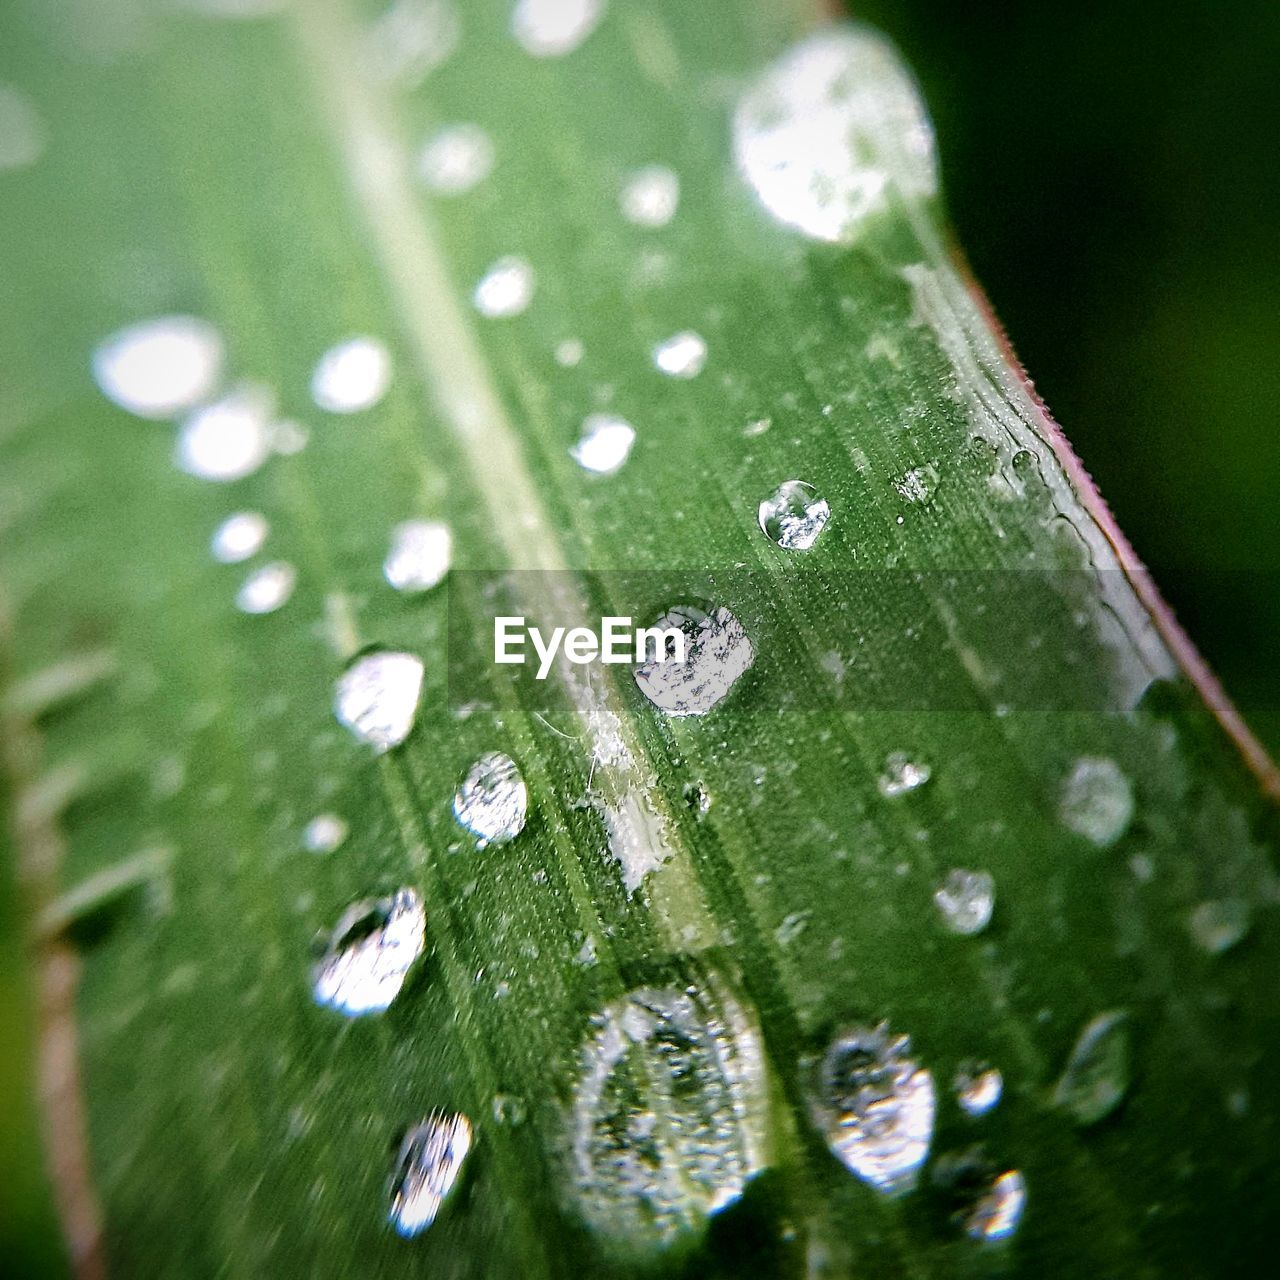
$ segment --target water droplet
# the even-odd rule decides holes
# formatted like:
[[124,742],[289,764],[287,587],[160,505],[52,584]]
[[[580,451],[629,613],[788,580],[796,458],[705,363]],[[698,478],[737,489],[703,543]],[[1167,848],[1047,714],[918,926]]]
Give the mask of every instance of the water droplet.
[[186,315],[169,315],[141,322],[114,333],[95,348],[92,359],[94,380],[104,395],[120,407],[136,415],[152,419],[169,418],[189,410],[212,394],[220,377],[223,358],[223,342],[220,333],[208,322]]
[[887,757],[877,784],[881,794],[887,798],[892,798],[917,789],[925,784],[931,776],[931,768],[926,762],[914,761],[904,752],[894,752]]
[[779,485],[772,495],[761,502],[758,509],[758,521],[760,529],[770,540],[786,550],[807,550],[812,546],[825,527],[830,516],[830,507],[813,485],[797,480],[788,480]]
[[591,34],[603,14],[605,0],[519,0],[513,13],[511,27],[513,36],[526,51],[536,57],[556,57],[572,52]]
[[577,366],[581,361],[585,353],[585,347],[581,340],[572,338],[561,341],[555,348],[554,357],[557,364],[564,368],[572,368]]
[[324,854],[336,851],[346,839],[349,830],[347,822],[337,815],[330,813],[325,813],[316,816],[308,822],[303,832],[303,843],[306,850],[313,853]]
[[634,443],[636,434],[634,427],[623,419],[608,414],[591,414],[584,420],[580,440],[569,452],[574,460],[586,470],[599,474],[613,474],[624,464]]
[[1246,935],[1250,926],[1250,914],[1248,902],[1238,898],[1203,901],[1193,909],[1187,922],[1195,944],[1210,954],[1220,954],[1237,945]]
[[309,432],[305,426],[295,421],[285,420],[274,422],[270,432],[270,447],[274,453],[284,456],[294,456],[305,448],[309,440]]
[[707,355],[707,347],[703,337],[692,331],[683,331],[660,343],[653,349],[653,362],[659,371],[669,376],[685,379],[691,379],[699,375],[705,366]]
[[412,967],[425,949],[425,915],[419,895],[411,889],[401,889],[390,897],[360,901],[347,909],[334,927],[322,957],[313,972],[313,992],[316,1002],[353,1017],[385,1010],[398,995]]
[[761,1040],[745,1008],[712,976],[682,989],[637,989],[607,1005],[595,1020],[596,1029],[584,1046],[572,1113],[571,1152],[574,1188],[583,1218],[600,1234],[659,1249],[684,1234],[702,1230],[707,1218],[739,1199],[748,1181],[764,1166],[768,1099]]
[[1069,1111],[1080,1126],[1089,1126],[1103,1119],[1116,1108],[1128,1090],[1130,1074],[1130,1040],[1127,1015],[1122,1011],[1108,1011],[1093,1018],[1082,1031],[1070,1055],[1053,1095],[1054,1104]]
[[357,657],[336,683],[334,709],[337,719],[361,741],[370,744],[380,753],[401,744],[411,731],[415,721],[424,673],[423,663],[415,656],[404,652],[375,651]]
[[528,802],[527,786],[515,761],[505,754],[493,752],[482,755],[472,766],[456,791],[453,801],[453,813],[459,823],[477,837],[477,847],[482,849],[491,844],[503,844],[515,838],[525,825]]
[[342,341],[324,353],[314,369],[310,385],[311,396],[317,406],[328,413],[351,414],[371,408],[383,398],[389,386],[391,374],[391,358],[386,346],[377,339],[366,336],[357,336]]
[[246,511],[234,514],[226,519],[215,532],[211,541],[210,550],[216,560],[226,564],[239,563],[251,557],[261,549],[269,533],[269,525],[265,517],[259,513]]
[[969,1116],[978,1117],[986,1114],[998,1104],[1003,1092],[1003,1076],[997,1068],[970,1063],[961,1066],[956,1075],[953,1084],[958,1105]]
[[1026,1189],[1024,1177],[1019,1170],[1009,1170],[998,1176],[965,1219],[965,1231],[970,1238],[981,1241],[995,1241],[1009,1238],[1017,1229],[1026,1203]]
[[46,128],[34,105],[26,95],[12,86],[0,84],[0,172],[11,171],[28,167],[38,160],[46,147]]
[[620,203],[624,217],[634,225],[656,229],[668,224],[677,212],[680,192],[679,178],[673,170],[661,165],[646,166],[630,175],[622,188]]
[[875,1027],[854,1027],[836,1037],[821,1061],[812,1109],[813,1119],[833,1153],[853,1174],[882,1192],[893,1193],[912,1188],[931,1144],[936,1106],[933,1076],[909,1056],[910,1037],[890,1035],[885,1024]]
[[775,932],[775,936],[779,945],[784,947],[788,946],[798,938],[806,929],[812,914],[810,911],[799,911],[788,914],[783,920]]
[[973,871],[956,868],[950,871],[943,883],[934,893],[934,901],[948,929],[961,935],[970,935],[982,931],[990,921],[993,912],[995,897],[995,886],[993,877],[985,871]]
[[177,441],[176,462],[182,470],[198,478],[216,482],[229,482],[249,476],[263,464],[270,452],[270,424],[274,405],[272,395],[266,388],[256,384],[242,384],[216,402],[197,410],[184,421]]
[[399,524],[393,529],[390,549],[383,566],[384,575],[388,583],[397,590],[408,593],[425,592],[440,583],[449,571],[452,554],[452,536],[449,526],[438,521],[414,520]]
[[525,259],[517,256],[506,256],[496,261],[477,285],[473,294],[474,305],[481,314],[489,318],[504,318],[516,316],[526,310],[532,299],[536,283],[533,268]]
[[285,561],[275,561],[262,566],[249,574],[242,584],[236,596],[236,605],[242,612],[253,615],[267,614],[276,611],[288,601],[295,587],[297,575],[294,566]]
[[901,497],[909,502],[924,505],[931,501],[937,489],[939,481],[939,474],[936,468],[930,464],[908,470],[901,479],[895,482],[895,488]]
[[733,154],[738,171],[767,210],[780,221],[818,239],[842,243],[856,239],[870,214],[883,207],[890,184],[910,198],[930,197],[937,188],[931,129],[915,88],[888,43],[863,27],[833,26],[804,40],[770,66],[739,102],[733,118]]
[[1103,848],[1114,844],[1128,830],[1134,811],[1132,784],[1112,759],[1087,757],[1078,760],[1064,785],[1060,806],[1060,817],[1065,827]]
[[398,1154],[391,1189],[389,1220],[401,1236],[413,1237],[432,1225],[457,1183],[473,1141],[472,1124],[462,1113],[433,1112],[405,1135]]
[[468,192],[486,178],[491,171],[495,160],[495,150],[490,136],[476,124],[462,123],[441,128],[427,141],[418,157],[418,174],[426,186],[438,195],[453,196]]
[[642,693],[655,706],[674,718],[706,714],[728,694],[735,683],[754,663],[754,651],[745,630],[735,616],[722,606],[708,614],[693,606],[681,605],[671,609],[653,625],[659,630],[678,629],[686,636],[685,662],[652,659],[635,668],[634,678]]

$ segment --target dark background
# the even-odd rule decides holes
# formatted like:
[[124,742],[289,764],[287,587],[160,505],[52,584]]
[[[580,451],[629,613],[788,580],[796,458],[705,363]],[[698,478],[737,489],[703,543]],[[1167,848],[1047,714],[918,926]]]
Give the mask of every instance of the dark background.
[[990,4],[935,0],[868,0],[851,10],[892,36],[921,81],[937,130],[947,205],[960,242],[1025,366],[1184,625],[1273,754],[1280,751],[1280,440],[1280,109],[1280,2],[1215,3]]

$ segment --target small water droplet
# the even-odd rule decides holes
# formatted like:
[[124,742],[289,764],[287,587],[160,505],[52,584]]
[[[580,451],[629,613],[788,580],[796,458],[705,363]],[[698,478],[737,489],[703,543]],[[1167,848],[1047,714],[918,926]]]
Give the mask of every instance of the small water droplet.
[[401,744],[411,731],[415,721],[424,673],[423,663],[415,656],[404,652],[374,651],[356,658],[336,683],[334,707],[336,718],[356,737],[381,752]]
[[169,418],[190,410],[214,392],[221,373],[224,341],[215,327],[205,321],[186,315],[169,315],[137,323],[112,334],[95,348],[92,359],[93,375],[101,392],[118,406],[138,416],[153,419]]
[[712,976],[682,989],[640,988],[604,1006],[584,1047],[572,1114],[571,1147],[574,1188],[583,1218],[599,1234],[658,1249],[685,1234],[702,1230],[708,1218],[735,1201],[764,1163],[768,1101],[762,1044],[749,1014],[722,983]]
[[303,843],[306,850],[313,853],[324,854],[336,851],[346,839],[349,830],[348,825],[340,816],[330,813],[325,813],[316,816],[308,822],[303,832]]
[[198,478],[216,482],[227,482],[244,478],[258,469],[270,454],[270,430],[274,399],[266,388],[256,384],[243,384],[219,400],[194,412],[183,422],[176,448],[176,462],[182,470]]
[[707,357],[707,348],[704,338],[692,331],[683,331],[660,343],[653,350],[653,361],[656,368],[666,375],[683,379],[691,379],[702,373]]
[[390,550],[383,564],[384,576],[390,585],[401,592],[412,593],[424,592],[439,584],[450,570],[452,554],[452,535],[448,525],[438,521],[414,520],[399,524],[392,531]]
[[894,752],[887,757],[877,784],[881,794],[887,798],[892,798],[915,790],[924,785],[931,778],[931,767],[923,761],[914,761],[906,752]]
[[352,1017],[386,1010],[398,995],[410,971],[425,949],[425,915],[419,895],[411,889],[401,889],[390,897],[360,901],[347,909],[332,930],[324,953],[313,973],[313,991],[316,1001]]
[[515,761],[505,754],[494,752],[482,755],[471,767],[455,794],[453,801],[453,813],[458,823],[477,837],[477,847],[482,849],[492,844],[503,844],[515,838],[525,825],[528,803],[527,787]]
[[270,430],[270,447],[274,453],[284,456],[294,456],[305,448],[309,440],[309,432],[305,426],[298,422],[290,420],[286,420],[273,423]]
[[538,58],[562,56],[578,48],[592,32],[604,13],[604,0],[518,0],[511,19],[512,34],[525,51]]
[[988,872],[955,868],[950,871],[943,883],[934,893],[934,901],[947,928],[959,934],[970,935],[982,931],[990,921],[993,912],[995,897],[994,879]]
[[585,469],[597,474],[614,474],[624,464],[634,443],[636,435],[634,427],[623,419],[608,414],[591,414],[584,420],[580,440],[569,452],[574,460]]
[[667,166],[654,165],[645,167],[629,175],[622,189],[620,200],[623,216],[634,225],[654,229],[666,226],[675,215],[679,204],[680,185],[678,175]]
[[462,1113],[433,1112],[405,1135],[398,1154],[391,1189],[389,1220],[401,1236],[413,1237],[432,1225],[457,1183],[473,1142],[472,1124]]
[[337,414],[351,414],[369,409],[381,400],[389,387],[391,375],[391,358],[386,346],[377,339],[366,336],[357,336],[342,341],[324,353],[314,369],[310,385],[311,396],[316,405],[324,411]]
[[908,470],[899,481],[895,481],[895,487],[900,496],[907,501],[921,505],[929,504],[938,488],[939,474],[936,468],[930,464]]
[[1127,1014],[1122,1011],[1108,1011],[1095,1017],[1085,1026],[1073,1048],[1053,1095],[1054,1104],[1070,1112],[1080,1126],[1090,1126],[1105,1118],[1118,1106],[1128,1089],[1130,1076],[1130,1040]]
[[[724,607],[716,607],[710,614],[687,604],[672,608],[653,625],[659,630],[680,630],[685,636],[685,661],[651,659],[635,669],[634,678],[643,695],[660,710],[675,718],[705,714],[726,697],[735,683],[754,663],[754,651],[744,628],[735,616]],[[667,652],[673,652],[669,642]]]
[[245,579],[236,595],[236,605],[242,612],[253,615],[261,615],[276,611],[288,601],[295,587],[297,576],[295,567],[286,561],[276,561],[264,565],[255,570]]
[[462,123],[441,128],[424,145],[418,159],[418,174],[425,185],[438,195],[453,196],[470,191],[488,176],[494,164],[495,150],[490,136],[476,124]]
[[257,512],[246,511],[236,513],[227,518],[216,530],[211,541],[210,550],[215,559],[224,564],[239,563],[251,557],[261,549],[269,533],[269,524],[265,517]]
[[968,1116],[977,1117],[987,1114],[999,1103],[1003,1090],[1003,1076],[997,1068],[974,1063],[962,1064],[956,1075],[953,1084],[958,1105]]
[[506,256],[495,261],[473,291],[473,301],[476,308],[483,316],[490,318],[506,318],[515,316],[526,310],[532,300],[536,281],[532,266],[523,258],[516,256]]
[[775,932],[775,936],[779,945],[784,947],[788,946],[798,938],[806,929],[812,914],[808,911],[799,911],[791,913],[785,917]]
[[585,348],[583,342],[578,339],[571,338],[564,340],[557,344],[554,355],[557,364],[564,368],[572,368],[578,366],[585,354]]
[[1188,925],[1193,939],[1198,947],[1210,954],[1219,954],[1232,948],[1244,939],[1250,927],[1250,913],[1248,903],[1239,897],[1205,901],[1197,905],[1189,914]]
[[1025,1179],[1019,1170],[1010,1170],[998,1175],[965,1219],[965,1231],[970,1238],[985,1242],[1006,1239],[1017,1230],[1026,1202]]
[[770,540],[786,550],[807,550],[813,545],[825,527],[830,516],[829,504],[811,484],[797,480],[789,480],[784,482],[767,498],[758,505],[758,523],[761,530]]
[[932,1140],[936,1103],[933,1075],[909,1057],[910,1037],[890,1035],[885,1024],[875,1027],[854,1027],[835,1038],[821,1061],[812,1106],[813,1120],[835,1156],[855,1175],[881,1192],[896,1193],[913,1187]]
[[28,97],[13,86],[0,84],[0,172],[17,170],[28,167],[38,160],[46,146],[46,128],[34,105]]
[[1078,760],[1064,785],[1060,805],[1060,817],[1065,827],[1102,848],[1114,844],[1128,830],[1134,811],[1134,797],[1131,783],[1112,759],[1086,757]]

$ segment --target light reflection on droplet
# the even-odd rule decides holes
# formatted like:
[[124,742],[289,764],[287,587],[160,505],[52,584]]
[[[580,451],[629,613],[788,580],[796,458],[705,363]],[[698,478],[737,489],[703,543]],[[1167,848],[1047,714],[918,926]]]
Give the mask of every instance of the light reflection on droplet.
[[366,336],[357,336],[345,340],[331,348],[322,355],[313,372],[310,387],[312,398],[318,407],[328,412],[339,414],[351,414],[371,408],[383,398],[390,383],[391,371],[390,355],[385,345],[377,339]]
[[193,408],[213,394],[221,374],[224,348],[220,332],[208,322],[187,315],[169,315],[133,324],[110,335],[94,349],[92,360],[94,378],[102,393],[119,406],[136,415],[153,419],[170,418]]
[[296,584],[297,574],[294,566],[284,561],[275,561],[262,566],[252,572],[243,582],[236,596],[236,605],[242,612],[253,615],[267,614],[276,611],[288,601]]
[[1003,1078],[1001,1072],[996,1068],[974,1063],[968,1063],[961,1066],[956,1075],[953,1084],[957,1103],[966,1114],[972,1117],[984,1116],[997,1105],[1003,1093]]
[[621,209],[625,218],[634,225],[652,229],[661,228],[669,223],[677,211],[680,192],[679,178],[672,169],[660,165],[651,165],[630,174],[623,187],[620,198]]
[[457,1184],[473,1142],[472,1124],[462,1113],[434,1112],[405,1135],[398,1154],[392,1182],[389,1220],[401,1236],[413,1237],[432,1225]]
[[1025,1179],[1019,1170],[1009,1170],[998,1176],[965,1219],[965,1231],[970,1238],[986,1242],[1002,1240],[1012,1235],[1018,1228],[1026,1203],[1026,1190]]
[[583,421],[581,438],[569,451],[574,460],[587,471],[603,475],[612,474],[620,469],[627,459],[636,438],[635,428],[623,418],[607,414],[591,414]]
[[[708,712],[727,696],[734,685],[754,662],[754,650],[743,626],[727,608],[718,607],[708,614],[693,606],[680,605],[671,609],[652,625],[660,631],[680,631],[685,636],[685,661],[679,661],[673,656],[660,660],[655,656],[635,669],[634,678],[639,689],[654,706],[674,717],[699,716]],[[666,644],[668,654],[674,651],[669,639]]]
[[455,794],[453,802],[453,813],[459,824],[476,836],[478,848],[509,842],[524,828],[529,799],[526,784],[514,760],[502,753],[492,752],[481,756],[471,767]]
[[343,913],[329,936],[325,952],[313,971],[313,993],[317,1002],[352,1017],[384,1011],[398,995],[410,971],[425,949],[425,915],[421,901],[415,890],[405,888],[388,897],[357,902]]
[[878,790],[887,798],[893,798],[915,790],[924,785],[931,776],[931,768],[926,762],[914,760],[906,752],[893,752],[886,758],[882,772],[877,782]]
[[349,829],[347,822],[339,816],[331,813],[323,813],[310,820],[303,830],[303,845],[306,850],[313,853],[330,853],[336,851],[346,839]]
[[429,590],[441,582],[450,569],[452,556],[452,536],[449,526],[439,521],[415,520],[402,523],[393,529],[390,549],[383,565],[384,576],[390,585],[401,592],[417,593]]
[[830,506],[813,485],[797,480],[784,481],[768,498],[760,502],[757,513],[759,527],[766,537],[785,550],[806,550],[812,547],[828,522],[830,515]]
[[993,913],[995,898],[995,882],[989,872],[956,868],[951,870],[932,896],[947,929],[959,934],[969,935],[981,932],[989,923]]
[[1130,1077],[1130,1049],[1129,1020],[1124,1011],[1112,1010],[1098,1015],[1085,1026],[1073,1048],[1053,1094],[1053,1103],[1069,1112],[1080,1126],[1088,1126],[1098,1122],[1115,1110],[1128,1090]]
[[495,152],[492,140],[486,131],[472,123],[460,123],[442,128],[431,137],[421,150],[418,161],[418,174],[428,188],[439,195],[456,196],[471,190],[487,177],[494,164]]
[[659,371],[669,376],[684,379],[691,379],[698,376],[706,365],[707,347],[705,340],[694,331],[683,331],[660,343],[653,349],[653,362]]
[[403,743],[415,722],[424,673],[423,662],[414,655],[401,652],[375,651],[358,657],[338,679],[335,690],[334,710],[337,718],[355,737],[382,752]]
[[216,530],[211,541],[210,550],[215,559],[224,564],[239,563],[251,557],[261,549],[269,533],[269,523],[260,512],[244,511],[229,516]]
[[1128,829],[1134,812],[1133,786],[1115,762],[1109,758],[1085,757],[1077,761],[1063,787],[1059,811],[1064,826],[1101,847],[1108,847],[1120,839]]
[[1202,950],[1213,955],[1220,954],[1239,944],[1248,933],[1250,926],[1250,912],[1248,902],[1241,898],[1224,898],[1201,902],[1189,913],[1188,926],[1194,941]]
[[474,289],[473,302],[480,314],[489,318],[511,318],[526,310],[533,297],[536,281],[534,270],[525,259],[512,255],[501,258],[495,261]]
[[228,482],[244,478],[258,469],[270,454],[270,428],[275,399],[268,389],[256,384],[242,384],[214,403],[197,410],[183,421],[176,447],[176,462],[182,470],[195,477],[214,482]]
[[511,19],[511,30],[516,40],[529,53],[539,58],[563,56],[578,48],[592,32],[603,14],[605,0],[518,0]]

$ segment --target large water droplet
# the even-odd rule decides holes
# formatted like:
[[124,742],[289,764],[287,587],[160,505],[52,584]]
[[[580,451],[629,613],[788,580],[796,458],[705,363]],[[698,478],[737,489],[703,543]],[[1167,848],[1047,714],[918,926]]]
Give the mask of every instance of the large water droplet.
[[172,315],[141,322],[118,331],[98,345],[92,356],[93,374],[101,392],[119,406],[136,415],[152,419],[169,418],[193,408],[215,391],[222,367],[223,343],[220,333],[211,324],[191,316]]
[[572,52],[591,34],[603,14],[605,0],[518,0],[511,19],[512,35],[526,51],[536,57],[556,57]]
[[571,1151],[574,1188],[582,1215],[596,1232],[640,1246],[663,1247],[683,1234],[700,1230],[708,1217],[735,1201],[765,1162],[768,1100],[761,1040],[746,1010],[720,981],[711,976],[683,989],[637,989],[604,1007],[585,1046],[572,1112]]
[[353,1017],[385,1010],[398,995],[412,967],[425,949],[425,915],[419,895],[411,889],[401,889],[390,897],[360,901],[345,911],[330,934],[325,952],[313,971],[313,991],[316,1001]]
[[328,853],[336,851],[346,839],[349,830],[347,822],[339,816],[331,813],[325,813],[316,816],[308,822],[303,832],[303,845],[311,853]]
[[789,480],[784,482],[767,498],[758,505],[758,521],[760,529],[772,541],[786,550],[807,550],[812,546],[825,527],[830,516],[830,507],[814,486],[798,480]]
[[438,521],[414,520],[398,524],[392,532],[390,549],[383,565],[384,576],[389,584],[397,590],[408,593],[425,592],[441,582],[450,569],[452,554],[452,535],[448,525]]
[[634,443],[636,434],[634,427],[623,419],[607,414],[591,414],[584,420],[580,440],[569,452],[574,460],[586,470],[599,474],[611,474],[619,470],[626,460]]
[[523,257],[507,256],[495,261],[474,289],[473,301],[477,311],[489,318],[506,318],[521,314],[529,305],[533,296],[536,280],[532,266]]
[[461,1113],[434,1112],[406,1134],[401,1145],[392,1182],[389,1218],[398,1233],[411,1238],[432,1225],[456,1185],[472,1145],[473,1133],[470,1121]]
[[283,606],[291,596],[296,583],[297,573],[293,565],[284,561],[276,561],[264,565],[255,570],[245,579],[236,595],[236,605],[244,614],[259,615],[274,612]]
[[416,656],[401,652],[376,651],[359,656],[336,682],[334,709],[337,719],[359,739],[381,752],[398,745],[409,735],[415,721],[424,673],[423,663]]
[[459,823],[477,837],[477,847],[482,849],[491,844],[503,844],[515,838],[525,825],[528,802],[527,786],[515,761],[505,754],[494,752],[482,755],[472,766],[456,791],[453,801],[453,813]]
[[931,776],[931,768],[927,763],[913,760],[906,752],[893,752],[886,758],[883,769],[877,783],[879,791],[887,798],[892,798],[917,789],[925,784]]
[[1250,912],[1248,903],[1240,897],[1203,901],[1193,909],[1188,918],[1188,924],[1193,940],[1203,950],[1211,954],[1220,954],[1237,945],[1247,935],[1250,925]]
[[1113,845],[1128,830],[1134,811],[1132,784],[1112,759],[1087,757],[1078,760],[1064,785],[1059,810],[1062,822],[1069,829],[1101,847]]
[[1053,1102],[1071,1113],[1080,1126],[1089,1126],[1103,1119],[1117,1107],[1128,1089],[1130,1076],[1130,1040],[1127,1014],[1122,1011],[1108,1011],[1093,1018],[1081,1032],[1054,1091]]
[[992,916],[995,898],[995,885],[993,877],[987,872],[956,868],[951,870],[934,894],[934,901],[947,928],[954,932],[965,935],[977,934],[986,927]]
[[832,26],[798,44],[769,68],[739,102],[733,119],[733,152],[737,168],[765,208],[780,221],[820,240],[848,242],[856,238],[871,213],[884,206],[890,184],[909,197],[928,197],[937,189],[931,129],[917,93],[889,44],[866,28]]
[[176,448],[176,461],[182,470],[201,479],[218,482],[228,482],[243,478],[257,470],[269,456],[271,444],[271,420],[275,400],[266,388],[256,384],[243,384],[215,402],[194,412],[183,422]]
[[913,1187],[932,1140],[936,1103],[933,1075],[909,1057],[910,1037],[890,1035],[885,1024],[875,1027],[851,1027],[834,1040],[821,1061],[811,1109],[814,1121],[833,1153],[855,1175],[882,1192],[893,1193]]
[[707,358],[707,348],[705,340],[694,331],[683,331],[660,343],[653,349],[653,362],[659,371],[670,376],[685,379],[692,379],[702,372]]
[[480,183],[491,171],[495,157],[494,146],[488,134],[476,124],[462,123],[442,128],[431,137],[420,152],[418,163],[419,176],[428,188],[439,195],[452,196],[467,192]]
[[233,514],[224,521],[214,533],[210,546],[211,554],[221,563],[229,564],[242,562],[257,553],[263,545],[269,533],[269,523],[261,513],[245,511]]
[[985,1242],[1006,1239],[1017,1230],[1026,1202],[1026,1190],[1025,1179],[1019,1170],[1009,1170],[999,1175],[965,1218],[965,1231],[970,1238]]
[[356,336],[339,343],[324,353],[314,369],[310,386],[312,398],[318,407],[328,412],[339,414],[351,414],[371,408],[381,400],[389,387],[391,375],[391,358],[386,346],[377,339],[366,336]]
[[965,1063],[958,1070],[953,1083],[957,1103],[968,1116],[977,1117],[984,1115],[997,1105],[1003,1093],[1003,1078],[1001,1072],[996,1068],[974,1063]]
[[628,177],[621,192],[620,203],[624,217],[634,225],[654,229],[667,225],[676,213],[679,201],[680,187],[678,175],[666,166],[654,165],[640,169]]
[[[671,716],[682,717],[706,714],[728,694],[735,683],[754,663],[754,651],[745,630],[735,616],[724,607],[718,607],[708,614],[693,606],[680,605],[671,609],[653,625],[660,630],[680,630],[685,636],[685,659],[682,663],[671,656],[660,662],[655,658],[637,667],[634,674],[635,681],[644,695],[652,704]],[[668,641],[666,651],[672,653],[672,645]]]

